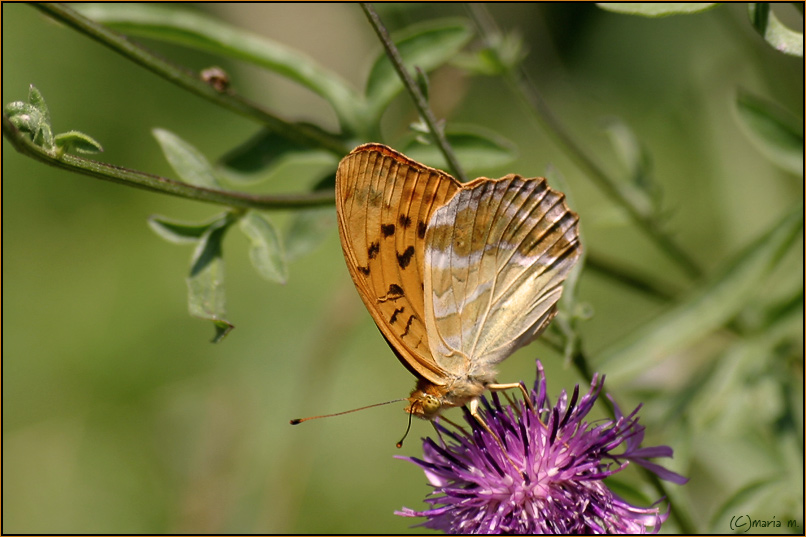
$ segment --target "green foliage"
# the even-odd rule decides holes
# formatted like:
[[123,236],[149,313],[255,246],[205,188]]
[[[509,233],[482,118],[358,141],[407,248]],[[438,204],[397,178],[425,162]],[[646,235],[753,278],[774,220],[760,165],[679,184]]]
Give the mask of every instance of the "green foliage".
[[189,184],[199,187],[217,189],[221,188],[212,167],[203,154],[190,144],[171,132],[163,129],[156,128],[151,131],[159,143],[167,160],[180,179]]
[[649,17],[662,17],[672,15],[697,13],[711,9],[717,5],[716,3],[698,2],[674,3],[656,2],[646,3],[634,2],[620,3],[597,3],[598,6],[606,10],[614,12]]
[[744,128],[753,143],[773,162],[782,168],[795,174],[803,175],[804,151],[803,125],[795,116],[775,104],[740,90],[737,94],[735,105],[740,125]]
[[[803,57],[803,32],[797,32],[786,27],[771,10],[769,2],[749,2],[748,7],[748,16],[753,27],[773,48],[789,55]],[[661,2],[641,3],[621,2],[623,3],[597,3],[598,7],[612,12],[650,17],[662,17],[673,15],[698,13],[717,7],[717,3],[696,2],[680,3],[665,3]],[[801,15],[803,15],[802,4],[796,3]]]
[[271,223],[260,215],[250,210],[239,222],[240,228],[250,240],[251,246],[249,253],[250,260],[255,268],[262,277],[269,281],[282,284],[286,283],[288,276],[288,270],[279,234]]
[[68,132],[57,134],[54,138],[54,144],[64,151],[91,154],[103,152],[102,146],[92,138],[85,134],[78,131],[68,131]]
[[222,242],[225,234],[234,221],[229,212],[209,224],[198,240],[192,256],[190,272],[186,280],[189,295],[188,302],[189,311],[192,316],[212,321],[216,331],[213,341],[215,344],[225,337],[234,327],[226,318],[226,296],[224,290],[224,264]]
[[[803,32],[796,32],[784,26],[770,8],[770,3],[761,2],[757,3],[748,3],[748,15],[753,26],[756,30],[773,48],[787,54],[803,58]],[[801,16],[803,15],[801,6]]]
[[[427,72],[445,64],[466,45],[473,35],[469,26],[463,19],[454,20],[437,20],[415,25],[392,36],[395,43],[405,64],[416,66],[422,71]],[[372,66],[367,80],[365,93],[369,108],[369,116],[373,122],[378,121],[381,115],[393,98],[403,90],[403,86],[388,57],[384,54],[379,54]],[[417,73],[410,73],[414,77]]]
[[43,96],[34,85],[29,85],[28,102],[17,101],[7,104],[4,108],[4,112],[14,126],[28,137],[36,145],[57,157],[66,152],[91,153],[99,153],[103,151],[102,146],[90,136],[75,130],[53,135],[50,113]]
[[[98,27],[44,24],[40,17],[9,25],[9,55],[3,90],[12,93],[32,80],[49,95],[52,113],[38,89],[4,107],[4,137],[20,151],[60,169],[4,158],[4,433],[9,442],[4,530],[19,533],[306,533],[407,531],[390,513],[429,490],[407,467],[388,464],[405,422],[400,412],[373,411],[289,431],[287,418],[340,410],[405,394],[408,382],[352,290],[338,244],[332,194],[337,160],[359,142],[381,141],[430,166],[446,168],[437,138],[409,103],[407,91],[356,5],[260,5],[273,15],[246,31],[257,5],[69,4]],[[693,479],[662,494],[638,479],[612,483],[623,494],[646,504],[665,494],[674,511],[663,530],[728,532],[732,515],[802,520],[803,356],[803,223],[802,34],[786,27],[765,2],[749,4],[750,21],[765,41],[734,29],[749,25],[746,7],[714,4],[605,4],[580,7],[573,4],[486,6],[391,4],[377,6],[416,85],[440,119],[438,123],[462,167],[493,177],[543,171],[579,214],[585,258],[568,281],[550,336],[502,364],[501,379],[531,382],[535,355],[544,360],[554,393],[579,381],[552,352],[585,371],[607,374],[607,389],[624,410],[642,401],[647,437],[675,448],[674,469]],[[149,70],[154,57],[171,58],[170,82],[189,77],[202,87],[181,92],[104,50],[98,41]],[[128,185],[134,172],[154,180],[156,190],[184,198],[148,196],[65,175],[63,168]],[[77,130],[54,134],[51,118],[102,133],[111,167],[72,154],[102,151],[99,143]],[[185,272],[189,313],[213,325],[219,342],[233,329],[227,304],[240,329],[222,345],[206,345],[205,325],[186,318],[178,274]],[[209,65],[223,65],[230,85],[212,92],[203,75]],[[169,243],[192,245],[191,255],[155,240],[131,222],[150,212],[149,228]],[[662,246],[664,238],[679,244],[703,277],[692,277],[681,258]],[[105,30],[122,32],[136,52],[104,40]],[[502,30],[475,17],[482,8],[510,27]],[[293,44],[290,37],[327,42],[329,50]],[[274,75],[264,87],[251,85],[257,70]],[[34,9],[10,5],[10,20]],[[331,9],[346,15],[323,28]],[[173,177],[159,177],[121,167],[129,165]],[[76,29],[95,38],[69,41]],[[156,55],[134,43],[137,38],[160,51]],[[343,482],[362,492],[345,496]],[[74,96],[93,94],[92,107]],[[656,19],[610,15],[606,10]],[[292,90],[274,86],[280,77]],[[604,180],[592,182],[597,166]]]
[[681,302],[631,334],[613,347],[602,351],[600,360],[609,370],[611,379],[634,375],[638,372],[649,368],[663,359],[689,346],[706,335],[717,330],[740,312],[791,249],[797,238],[803,233],[803,205],[796,208],[719,270],[715,276]]

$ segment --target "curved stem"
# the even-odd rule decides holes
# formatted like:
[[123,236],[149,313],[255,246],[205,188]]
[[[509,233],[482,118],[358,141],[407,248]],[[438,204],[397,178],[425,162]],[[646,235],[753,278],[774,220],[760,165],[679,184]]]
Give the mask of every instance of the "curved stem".
[[50,3],[35,3],[31,5],[51,17],[85,34],[118,53],[171,82],[199,96],[248,118],[260,122],[289,139],[306,146],[324,149],[342,157],[349,149],[334,135],[313,127],[288,121],[265,110],[229,89],[219,90],[201,79],[198,74],[170,63],[119,33],[114,31],[83,16],[64,4]]
[[265,196],[197,187],[171,179],[124,168],[67,154],[57,156],[48,152],[33,142],[13,125],[8,117],[3,113],[2,124],[3,134],[12,144],[18,152],[55,167],[117,183],[194,200],[233,207],[263,210],[318,206],[334,204],[334,191],[328,191],[294,195],[281,195]]
[[446,160],[451,171],[460,182],[466,182],[466,177],[461,166],[445,136],[444,131],[437,126],[437,121],[426,100],[406,69],[398,50],[392,41],[387,30],[381,21],[371,4],[363,2],[361,6],[384,47],[387,55],[409,94],[410,94],[419,113],[433,135],[436,143]]

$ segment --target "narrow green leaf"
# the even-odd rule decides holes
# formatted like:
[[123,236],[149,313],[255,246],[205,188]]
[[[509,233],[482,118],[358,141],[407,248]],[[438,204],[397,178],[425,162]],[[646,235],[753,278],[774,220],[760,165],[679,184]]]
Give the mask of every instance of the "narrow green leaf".
[[44,122],[50,124],[51,120],[49,110],[41,93],[32,83],[29,87],[28,103],[36,108],[41,113]]
[[211,225],[198,242],[192,258],[190,274],[186,280],[188,288],[188,303],[189,311],[192,316],[213,322],[216,332],[213,342],[218,342],[232,330],[233,326],[226,318],[224,278],[224,262],[222,254],[222,239],[233,220],[227,216],[219,220],[215,225]]
[[690,14],[705,11],[716,7],[717,3],[693,2],[677,3],[652,2],[648,3],[614,2],[616,3],[597,3],[596,5],[605,10],[613,12],[650,17],[659,17],[682,14]]
[[67,152],[74,151],[80,153],[99,153],[104,151],[101,144],[89,136],[79,131],[70,131],[54,136],[54,144],[62,150]]
[[308,254],[324,241],[330,231],[334,229],[336,224],[335,212],[331,206],[318,208],[295,211],[284,239],[286,255],[289,262]]
[[653,180],[651,172],[652,162],[650,155],[629,126],[618,118],[610,118],[605,125],[605,130],[614,148],[616,154],[628,171],[629,181],[620,185],[625,196],[629,198],[636,209],[647,218],[654,218],[660,210],[661,200],[658,185]]
[[[414,66],[418,67],[425,72],[429,72],[451,60],[472,37],[473,33],[467,22],[462,19],[433,20],[425,24],[417,24],[393,36],[393,40],[396,45],[407,68],[415,79]],[[391,100],[402,90],[403,86],[395,70],[386,55],[382,54],[375,61],[369,75],[365,92],[371,109],[371,117],[376,118],[381,115]]]
[[207,232],[213,227],[218,226],[222,216],[218,216],[210,222],[199,224],[180,222],[158,215],[151,215],[147,221],[150,228],[158,235],[168,241],[179,244],[196,243]]
[[803,57],[803,33],[794,31],[784,26],[770,8],[770,4],[766,2],[748,3],[748,15],[753,26],[762,37],[773,47],[783,53],[794,56]]
[[[446,132],[446,137],[458,159],[467,170],[483,168],[495,168],[512,162],[517,157],[517,151],[511,142],[491,131],[473,126],[465,126],[453,124],[450,131]],[[403,146],[402,150],[406,155],[415,160],[444,170],[445,162],[443,155],[434,144],[424,145],[413,140]]]
[[740,90],[736,98],[736,109],[739,121],[750,139],[758,149],[774,163],[784,169],[802,176],[804,169],[804,140],[802,123],[791,114],[774,104]]
[[255,35],[241,28],[231,26],[202,13],[173,5],[118,3],[105,4],[97,3],[71,6],[83,15],[124,33],[149,37],[163,41],[179,43],[191,47],[247,61],[261,66],[301,84],[327,100],[333,107],[341,124],[349,131],[355,131],[358,125],[355,120],[362,115],[363,101],[337,74],[322,67],[307,55],[261,36]]
[[249,211],[240,220],[240,228],[249,239],[251,243],[249,254],[250,259],[257,272],[264,278],[269,281],[283,284],[287,282],[288,272],[285,255],[279,235],[274,226],[257,212]]
[[213,189],[221,189],[212,167],[205,157],[196,148],[173,133],[163,129],[156,128],[151,131],[159,143],[167,160],[181,180],[194,186]]
[[608,379],[618,381],[658,363],[668,356],[695,342],[707,334],[719,328],[739,312],[802,232],[803,224],[803,206],[801,205],[784,217],[766,233],[747,247],[715,276],[694,292],[685,300],[626,336],[623,340],[601,352],[600,363],[602,369],[607,371]]

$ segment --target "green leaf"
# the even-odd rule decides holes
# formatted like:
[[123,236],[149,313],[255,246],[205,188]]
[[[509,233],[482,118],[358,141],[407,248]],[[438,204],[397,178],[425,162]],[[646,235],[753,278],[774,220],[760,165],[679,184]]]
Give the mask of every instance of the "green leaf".
[[253,63],[268,69],[304,86],[326,99],[334,109],[344,130],[354,132],[359,124],[364,104],[361,98],[335,73],[322,67],[307,55],[261,36],[255,35],[241,28],[231,26],[202,13],[173,5],[120,3],[104,4],[97,3],[71,6],[83,15],[124,33],[149,37],[163,41],[176,43]]
[[658,185],[653,179],[651,171],[652,163],[651,157],[629,126],[618,118],[610,118],[605,125],[605,131],[608,135],[613,146],[616,154],[628,171],[629,182],[618,185],[624,195],[630,199],[633,206],[645,217],[652,218],[656,216],[660,210],[661,200]]
[[148,218],[148,224],[155,233],[167,241],[178,244],[196,243],[207,232],[213,227],[218,226],[222,216],[218,216],[213,220],[207,223],[199,224],[180,222],[158,215],[153,215]]
[[332,207],[321,207],[317,208],[295,211],[288,229],[285,235],[285,246],[286,256],[289,262],[299,258],[309,253],[322,243],[327,236],[328,232],[332,230],[336,224],[335,212]]
[[736,109],[740,124],[756,147],[774,163],[784,169],[803,176],[804,144],[802,123],[791,114],[774,104],[740,90],[736,98]]
[[[289,158],[302,155],[309,155],[318,159],[327,154],[327,159],[332,159],[331,155],[322,151],[315,150],[289,140],[279,133],[266,129],[262,129],[255,135],[223,156],[218,163],[219,170],[230,180],[245,183],[257,181],[265,178],[271,174]],[[311,124],[307,126],[317,128]]]
[[717,6],[717,3],[694,2],[678,3],[670,3],[656,2],[645,3],[617,2],[615,3],[597,3],[596,5],[605,10],[613,12],[650,17],[660,17],[672,15],[697,13],[711,9]]
[[802,232],[803,224],[803,206],[801,205],[784,217],[766,233],[747,247],[712,278],[683,301],[628,335],[621,341],[601,352],[599,368],[607,371],[609,380],[617,381],[646,369],[693,343],[722,326],[739,312],[750,298],[754,296],[763,282]]
[[713,515],[711,519],[710,527],[718,527],[717,524],[721,521],[727,521],[729,516],[738,512],[744,514],[748,505],[754,505],[752,499],[760,494],[763,494],[765,490],[781,480],[783,476],[777,475],[769,476],[749,483],[740,488],[731,495],[727,497]]
[[770,8],[770,4],[765,2],[748,3],[748,15],[753,26],[762,37],[773,47],[783,53],[794,56],[803,57],[803,33],[791,30],[782,24]]
[[74,151],[80,153],[98,153],[103,152],[102,145],[89,136],[78,131],[70,131],[54,136],[54,144],[63,151]]
[[4,107],[4,111],[9,117],[13,124],[20,130],[31,135],[33,137],[39,130],[44,118],[39,110],[34,106],[28,103],[20,101],[16,101],[8,104]]
[[193,146],[171,132],[163,129],[156,128],[151,131],[159,143],[167,160],[181,180],[194,186],[213,189],[221,189],[212,167],[205,157]]
[[240,219],[240,228],[249,239],[251,243],[249,254],[250,259],[257,272],[268,281],[285,284],[288,277],[288,271],[285,256],[280,238],[274,226],[267,220],[259,214],[253,211],[248,211],[245,216]]
[[[467,170],[483,168],[495,168],[512,162],[517,157],[517,151],[511,142],[489,130],[473,126],[465,126],[453,124],[450,131],[446,132],[446,137],[458,159]],[[415,160],[437,168],[444,169],[445,165],[445,158],[434,144],[424,145],[413,140],[403,146],[402,151],[409,157]]]
[[28,103],[36,108],[42,116],[44,122],[50,124],[51,120],[49,110],[41,93],[32,83],[29,87]]
[[50,152],[55,148],[50,124],[39,108],[31,104],[19,101],[7,104],[4,109],[10,120],[15,127],[22,132],[28,135],[34,143]]
[[485,76],[500,76],[513,69],[519,65],[526,55],[522,37],[514,32],[506,34],[493,34],[484,48],[471,53],[460,53],[451,60],[450,64],[474,74]]
[[[409,72],[415,79],[414,66],[418,67],[424,72],[429,72],[451,60],[472,37],[473,33],[466,21],[459,19],[445,19],[412,26],[392,37]],[[370,72],[365,93],[369,103],[372,118],[379,118],[389,103],[402,90],[403,85],[387,56],[383,53],[375,61]]]
[[213,342],[218,342],[230,332],[234,327],[226,318],[224,278],[224,262],[222,254],[222,240],[233,220],[229,213],[210,226],[200,239],[192,257],[190,274],[186,280],[188,288],[188,305],[190,314],[195,317],[212,321],[216,331]]

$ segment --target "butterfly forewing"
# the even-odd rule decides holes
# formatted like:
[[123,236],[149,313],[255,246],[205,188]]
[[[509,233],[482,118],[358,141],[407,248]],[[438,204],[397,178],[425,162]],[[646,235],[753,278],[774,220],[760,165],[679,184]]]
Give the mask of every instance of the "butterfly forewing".
[[543,178],[524,179],[518,176],[510,175],[498,180],[482,178],[467,184],[443,207],[434,213],[426,238],[425,267],[425,319],[429,328],[430,348],[437,363],[450,371],[470,374],[502,360],[537,336],[553,317],[561,292],[561,284],[580,255],[576,215],[565,204],[563,195],[550,189]]
[[444,383],[445,372],[435,362],[430,351],[425,321],[423,288],[426,228],[433,212],[444,205],[461,186],[447,174],[420,164],[380,144],[365,144],[357,148],[340,163],[336,179],[336,199],[342,245],[349,270],[364,302],[382,332],[401,360],[412,372],[437,384]]

